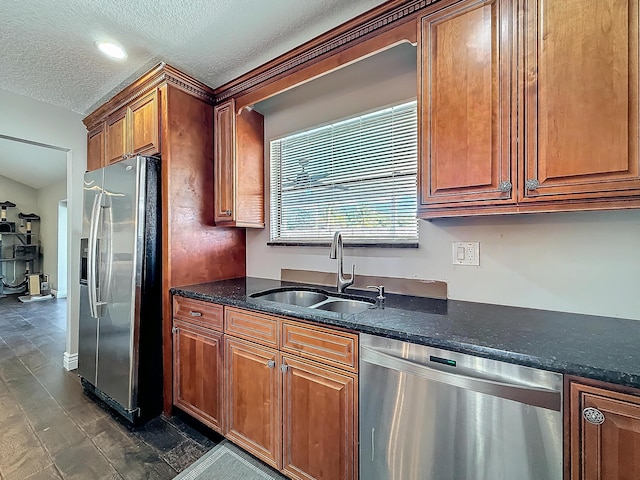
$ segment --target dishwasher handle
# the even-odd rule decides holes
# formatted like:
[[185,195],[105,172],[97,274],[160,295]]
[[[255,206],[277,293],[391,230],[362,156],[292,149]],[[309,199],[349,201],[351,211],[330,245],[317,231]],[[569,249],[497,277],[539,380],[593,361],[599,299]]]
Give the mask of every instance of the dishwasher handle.
[[360,361],[377,365],[382,367],[417,376],[427,379],[472,391],[515,401],[536,407],[540,407],[560,412],[562,401],[561,392],[553,390],[528,386],[482,378],[473,377],[458,373],[441,371],[419,363],[392,355],[367,346],[361,345]]

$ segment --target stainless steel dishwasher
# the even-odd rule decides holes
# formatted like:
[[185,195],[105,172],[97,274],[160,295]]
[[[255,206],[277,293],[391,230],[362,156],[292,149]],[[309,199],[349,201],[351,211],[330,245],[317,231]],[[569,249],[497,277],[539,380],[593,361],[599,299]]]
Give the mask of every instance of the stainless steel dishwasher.
[[562,480],[563,471],[562,375],[555,373],[375,336],[361,334],[360,341],[360,476],[363,480]]

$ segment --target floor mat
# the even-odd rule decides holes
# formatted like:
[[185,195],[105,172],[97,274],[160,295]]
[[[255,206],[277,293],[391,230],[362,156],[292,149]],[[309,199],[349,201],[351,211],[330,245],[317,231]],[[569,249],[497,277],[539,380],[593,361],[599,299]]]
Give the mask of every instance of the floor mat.
[[231,443],[225,440],[211,450],[187,469],[178,475],[174,480],[287,480],[286,478],[262,463]]

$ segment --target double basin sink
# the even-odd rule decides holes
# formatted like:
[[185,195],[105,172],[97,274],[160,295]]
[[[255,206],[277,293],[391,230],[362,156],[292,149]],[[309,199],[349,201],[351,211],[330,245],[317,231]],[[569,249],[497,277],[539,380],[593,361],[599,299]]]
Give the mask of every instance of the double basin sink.
[[357,299],[345,296],[343,297],[339,294],[322,291],[315,289],[293,288],[282,288],[278,289],[255,293],[249,296],[257,299],[275,302],[282,304],[290,305],[343,314],[355,314],[366,310],[375,305],[376,301],[365,297]]

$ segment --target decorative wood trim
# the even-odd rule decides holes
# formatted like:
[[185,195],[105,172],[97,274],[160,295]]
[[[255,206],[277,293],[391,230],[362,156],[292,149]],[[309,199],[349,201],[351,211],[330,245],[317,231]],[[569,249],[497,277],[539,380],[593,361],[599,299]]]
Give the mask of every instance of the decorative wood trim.
[[280,317],[232,307],[225,307],[224,312],[224,330],[225,334],[236,336],[240,338],[261,344],[265,346],[277,349],[279,347]]
[[331,329],[301,324],[296,322],[283,321],[281,325],[281,342],[280,351],[295,355],[346,370],[354,373],[358,373],[358,335],[337,332]]
[[417,17],[421,10],[441,0],[390,0],[384,4],[365,13],[333,29],[228,83],[215,90],[216,102],[220,102],[247,92],[274,78],[299,67],[335,53],[341,50],[394,27],[399,24]]
[[348,44],[338,50],[333,51],[298,67],[294,70],[289,70],[258,85],[247,92],[235,97],[235,110],[239,113],[244,107],[253,105],[272,96],[298,86],[351,64],[404,42],[408,42],[412,44],[417,44],[417,31],[415,22],[407,21],[402,23],[368,38],[362,41]]
[[581,211],[612,210],[619,210],[640,208],[640,196],[621,196],[610,199],[588,200],[566,200],[561,202],[555,201],[514,205],[473,205],[444,208],[418,209],[418,218],[429,220],[440,218],[461,217],[479,215],[510,214],[539,213],[547,213]]
[[163,62],[161,62],[89,115],[82,120],[88,130],[92,130],[98,123],[104,120],[108,115],[122,107],[129,104],[143,96],[164,83],[169,83],[191,95],[213,105],[215,97],[212,89],[204,84],[190,77],[171,66]]

